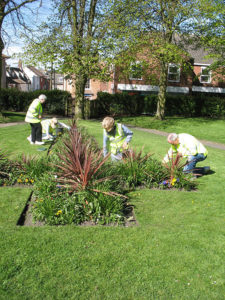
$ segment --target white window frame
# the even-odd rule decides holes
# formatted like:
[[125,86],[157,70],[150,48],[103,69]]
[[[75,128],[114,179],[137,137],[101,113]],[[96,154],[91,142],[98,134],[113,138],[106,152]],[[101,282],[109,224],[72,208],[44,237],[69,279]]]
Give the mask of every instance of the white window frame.
[[[142,76],[140,78],[136,78],[132,76],[135,71],[133,73],[131,70],[129,77],[130,80],[142,80],[143,79]],[[131,68],[134,66],[136,67],[136,66],[140,65],[140,66],[143,70],[142,65],[140,61],[136,61],[135,63],[132,63]]]
[[90,90],[91,88],[91,80],[89,79],[88,78],[85,86],[85,90]]
[[[207,67],[201,67],[200,84],[201,83],[211,83],[211,72],[209,69],[208,74],[203,74],[203,72],[206,68],[207,70]],[[203,80],[202,81],[202,77],[208,77],[208,80],[207,81]]]
[[[168,82],[180,82],[180,66],[179,64],[169,63],[168,70],[168,78],[167,76]],[[177,79],[169,79],[170,74],[177,76]],[[170,68],[174,67],[172,68],[176,67],[177,68],[177,72],[171,72]]]

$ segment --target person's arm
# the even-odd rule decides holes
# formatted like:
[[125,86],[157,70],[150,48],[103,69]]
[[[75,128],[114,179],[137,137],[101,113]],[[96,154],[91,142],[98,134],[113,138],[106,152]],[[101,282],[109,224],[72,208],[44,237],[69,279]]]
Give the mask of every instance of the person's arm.
[[68,130],[69,130],[72,128],[64,123],[60,122],[58,122],[58,124],[60,128],[64,128]]
[[109,140],[105,132],[105,129],[103,132],[103,153],[104,157],[108,154],[109,150]]
[[171,146],[164,158],[163,160],[163,164],[164,163],[170,162],[168,161],[172,158],[173,154],[174,152],[175,154],[175,152],[172,146]]
[[127,127],[124,125],[122,125],[122,127],[124,134],[126,137],[126,139],[123,145],[123,148],[126,149],[127,149],[128,145],[128,144],[131,140],[133,136],[133,132]]
[[49,132],[50,124],[48,123],[45,127],[46,131],[46,135],[48,139],[51,137],[51,136]]

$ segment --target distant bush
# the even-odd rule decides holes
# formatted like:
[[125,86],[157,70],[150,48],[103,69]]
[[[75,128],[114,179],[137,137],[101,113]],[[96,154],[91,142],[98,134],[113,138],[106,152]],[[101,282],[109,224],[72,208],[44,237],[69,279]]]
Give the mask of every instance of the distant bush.
[[[104,92],[99,92],[96,100],[90,101],[91,106],[90,110],[91,114],[90,117],[101,117],[107,115],[117,116],[122,115],[137,115],[144,114],[155,115],[157,108],[157,94],[143,95],[130,95],[127,93],[121,93],[111,94]],[[165,115],[170,116],[177,115],[189,117],[200,117],[221,118],[225,118],[225,98],[219,97],[220,96],[202,94],[198,93],[193,95],[178,95],[166,94],[166,100]]]
[[45,113],[56,114],[64,115],[67,104],[70,99],[70,93],[65,91],[57,90],[47,91],[49,90],[39,90],[27,92],[16,90],[18,89],[2,89],[0,92],[0,106],[2,110],[15,111],[27,111],[28,108],[31,102],[41,94],[45,94],[47,96],[47,100],[44,105]]

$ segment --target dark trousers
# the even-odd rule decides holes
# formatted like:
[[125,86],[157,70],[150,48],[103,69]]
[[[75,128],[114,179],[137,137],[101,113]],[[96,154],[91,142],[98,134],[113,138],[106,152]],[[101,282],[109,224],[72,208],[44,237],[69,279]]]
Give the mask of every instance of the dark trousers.
[[41,142],[42,140],[42,128],[41,123],[30,123],[31,129],[31,141],[35,143],[35,141],[37,141]]

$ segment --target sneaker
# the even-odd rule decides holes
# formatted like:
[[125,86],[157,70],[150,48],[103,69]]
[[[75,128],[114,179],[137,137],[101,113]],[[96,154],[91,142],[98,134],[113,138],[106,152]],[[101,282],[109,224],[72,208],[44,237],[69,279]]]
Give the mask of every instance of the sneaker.
[[30,141],[30,144],[32,145],[36,144],[34,142]]
[[208,166],[206,166],[202,169],[204,169],[204,174],[208,173],[210,171],[210,167]]
[[30,143],[31,141],[31,137],[29,136],[28,135],[27,139]]
[[35,144],[37,145],[41,145],[46,144],[44,142],[36,141]]

